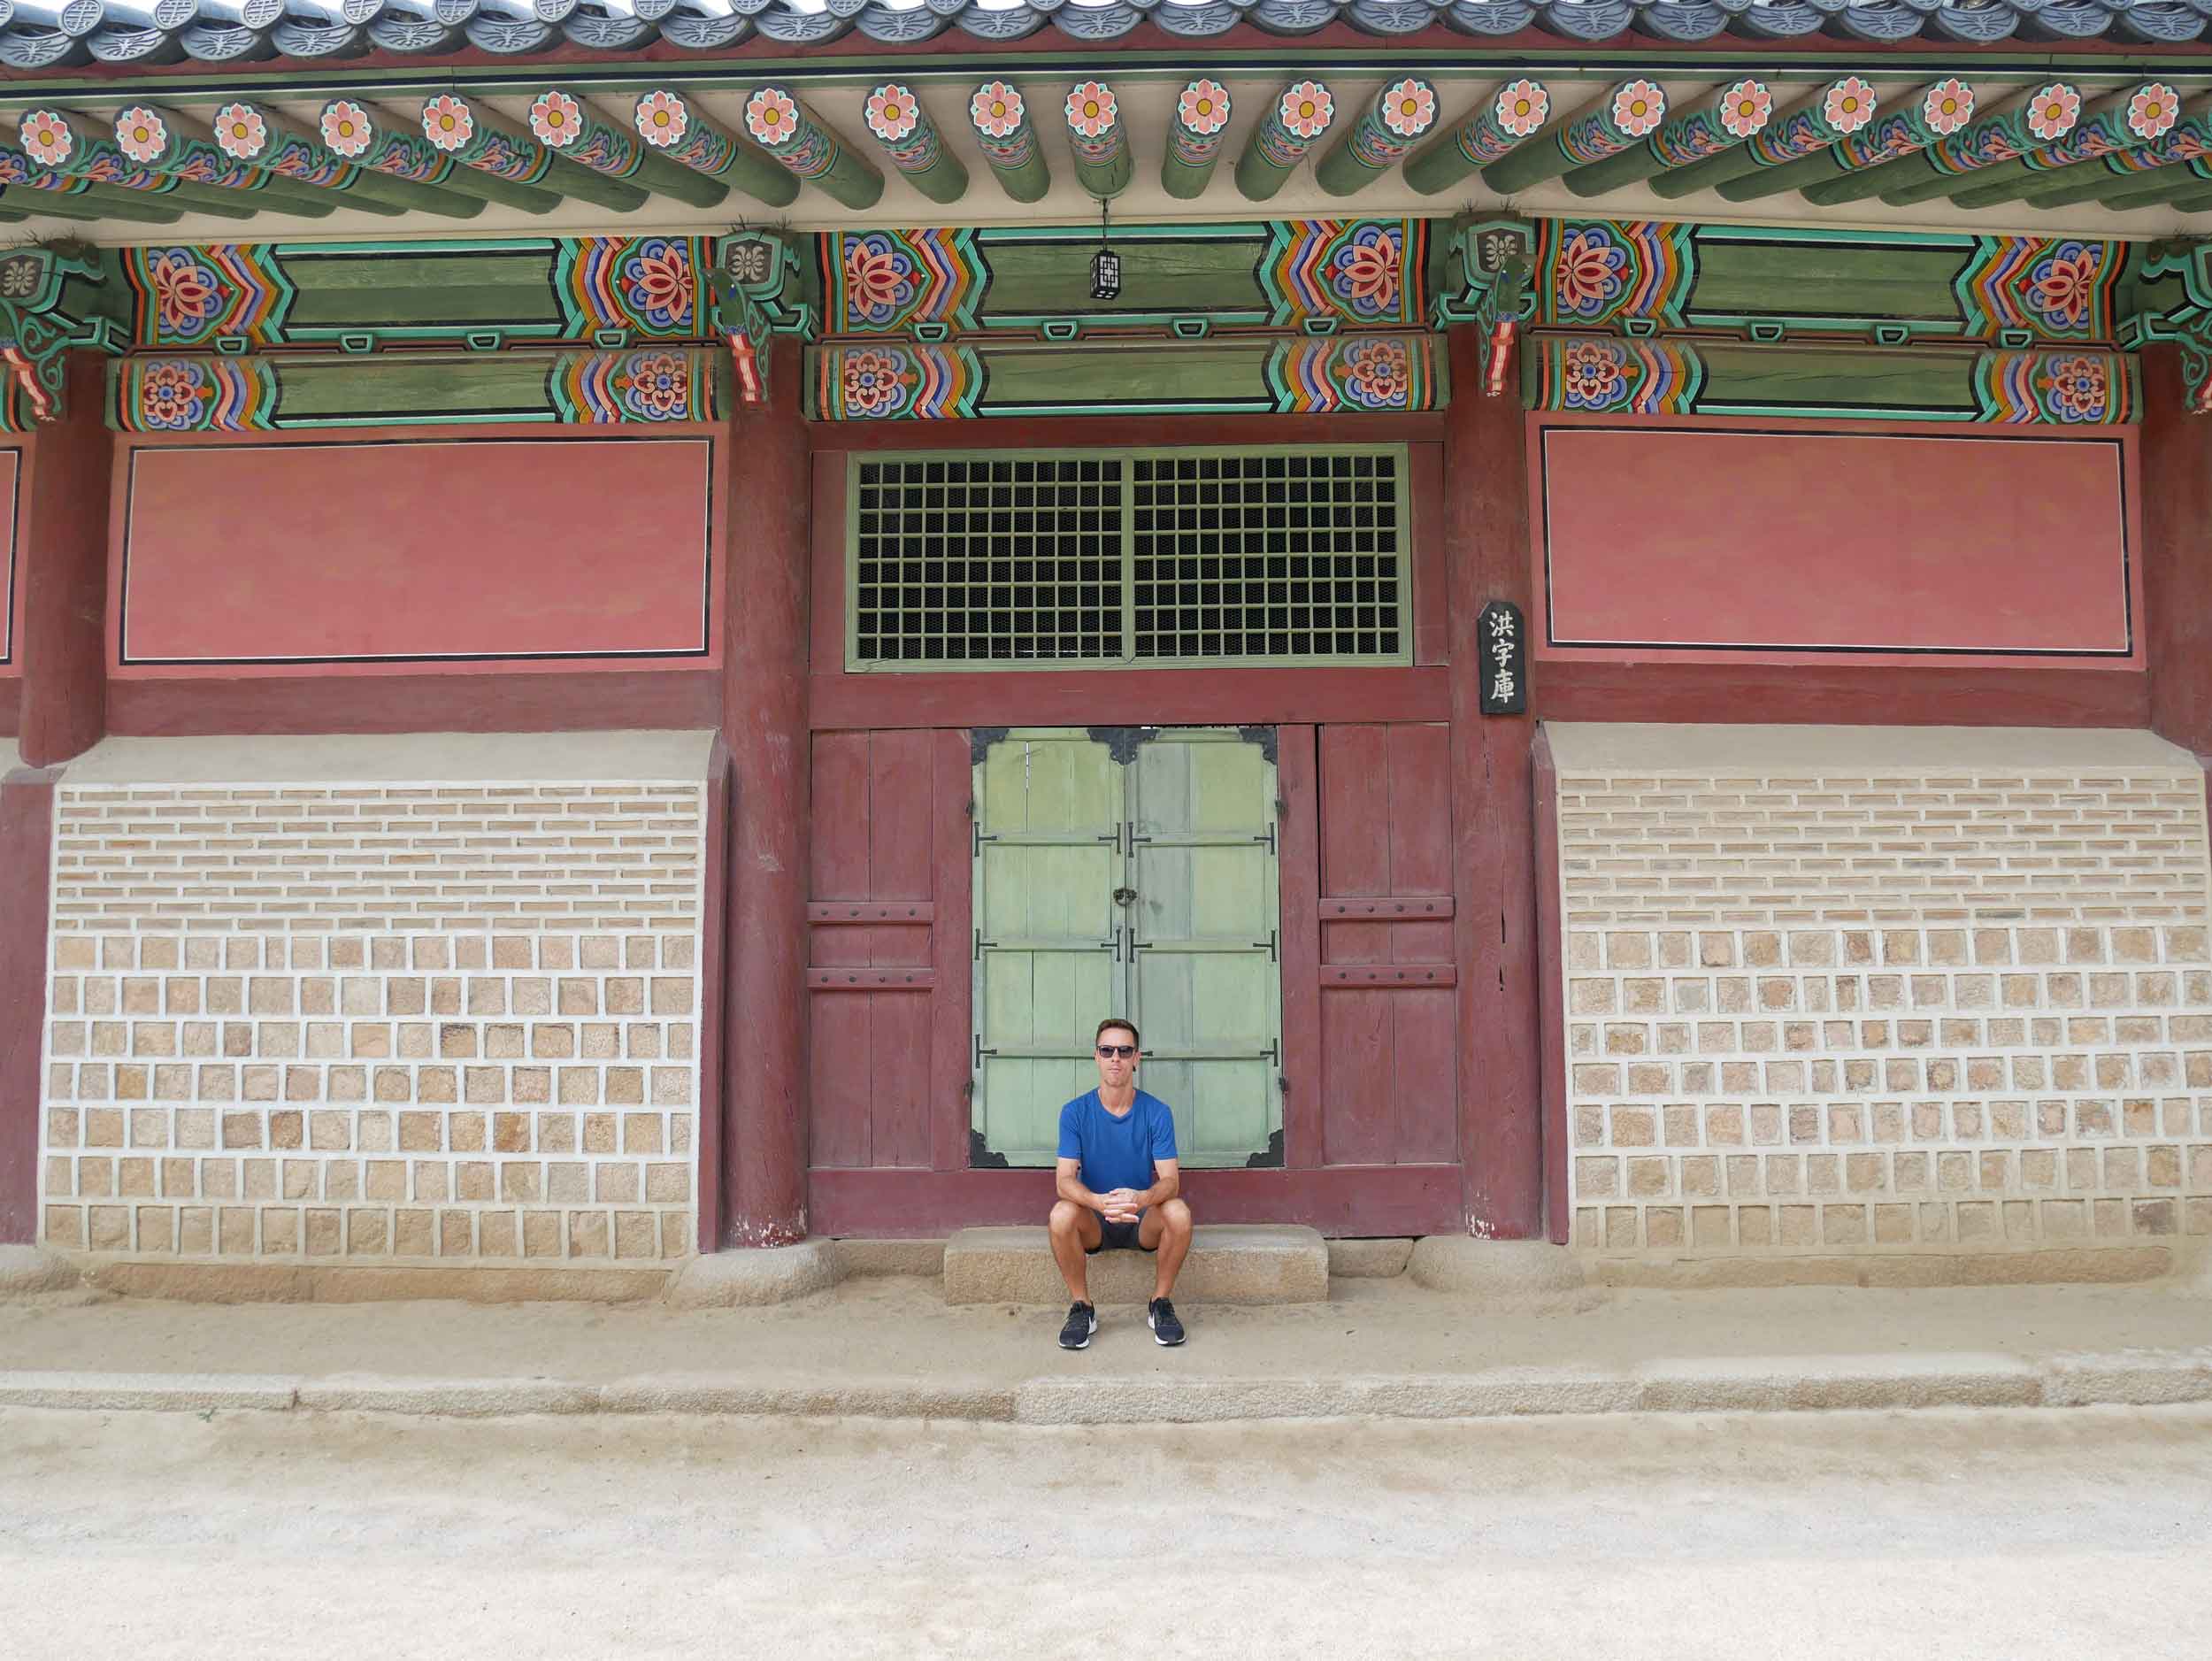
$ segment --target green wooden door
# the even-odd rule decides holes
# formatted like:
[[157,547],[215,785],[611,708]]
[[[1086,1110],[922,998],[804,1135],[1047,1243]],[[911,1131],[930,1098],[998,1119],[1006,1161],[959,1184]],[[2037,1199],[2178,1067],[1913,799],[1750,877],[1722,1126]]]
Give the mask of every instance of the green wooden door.
[[976,1065],[972,1125],[987,1149],[1016,1165],[1050,1165],[1056,1151],[1057,1109],[1097,1080],[1092,1057],[1094,1023],[1121,1008],[1123,943],[1114,893],[1123,872],[1124,783],[1108,747],[1078,730],[1016,729],[993,745],[974,772],[976,831],[974,869]]
[[1259,747],[1231,731],[1171,728],[1141,743],[1128,772],[1130,810],[1129,1009],[1145,1037],[1144,1085],[1175,1108],[1179,1150],[1187,1165],[1241,1165],[1265,1150],[1279,1125],[1280,1019],[1275,766]]
[[982,1152],[1018,1165],[1052,1163],[1059,1105],[1096,1082],[1091,1051],[1097,1020],[1125,1013],[1142,1027],[1147,1055],[1140,1082],[1176,1109],[1180,1156],[1188,1165],[1238,1165],[1279,1157],[1280,1092],[1275,766],[1258,745],[1221,729],[1152,729],[1118,760],[1110,742],[1076,729],[1016,729],[993,743],[975,769],[975,1131]]

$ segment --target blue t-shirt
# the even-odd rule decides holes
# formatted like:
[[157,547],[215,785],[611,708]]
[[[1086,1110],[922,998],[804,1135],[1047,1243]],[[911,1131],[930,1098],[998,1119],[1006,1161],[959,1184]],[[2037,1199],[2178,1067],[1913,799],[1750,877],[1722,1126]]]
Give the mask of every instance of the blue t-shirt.
[[1141,1190],[1150,1187],[1156,1179],[1154,1161],[1178,1158],[1171,1109],[1159,1099],[1139,1088],[1129,1112],[1118,1118],[1105,1109],[1095,1089],[1064,1104],[1060,1113],[1058,1157],[1081,1160],[1080,1180],[1092,1192],[1101,1194],[1124,1188]]

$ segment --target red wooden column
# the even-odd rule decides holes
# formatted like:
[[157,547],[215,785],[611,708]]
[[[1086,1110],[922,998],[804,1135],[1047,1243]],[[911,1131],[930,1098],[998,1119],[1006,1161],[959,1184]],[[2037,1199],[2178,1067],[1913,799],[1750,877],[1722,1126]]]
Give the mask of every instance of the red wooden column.
[[35,1239],[42,1029],[45,1005],[50,860],[56,772],[19,767],[0,780],[0,1244],[28,1243]]
[[91,351],[70,354],[61,418],[38,428],[27,447],[19,552],[23,572],[19,623],[22,680],[19,743],[25,763],[40,767],[67,760],[96,744],[105,733],[105,615],[113,437],[104,424],[105,358]]
[[2142,486],[2144,637],[2150,679],[2151,722],[2157,734],[2203,757],[2212,757],[2212,416],[2191,414],[2177,345],[2162,343],[2146,348],[2141,355],[2144,402],[2140,455]]
[[809,800],[807,677],[810,440],[800,402],[803,355],[798,342],[783,338],[770,352],[767,403],[739,408],[729,442],[728,620],[723,732],[730,753],[732,800],[723,1060],[725,1246],[751,1247],[791,1244],[806,1236],[807,1063],[804,1038]]
[[1480,667],[1478,616],[1486,602],[1504,599],[1529,611],[1531,594],[1524,414],[1517,397],[1485,397],[1477,329],[1461,325],[1450,330],[1452,400],[1446,424],[1444,534],[1448,570],[1451,720],[1452,826],[1458,976],[1460,1138],[1468,1227],[1479,1237],[1532,1238],[1542,1230],[1542,1164],[1532,766],[1533,717],[1482,716],[1478,710]]

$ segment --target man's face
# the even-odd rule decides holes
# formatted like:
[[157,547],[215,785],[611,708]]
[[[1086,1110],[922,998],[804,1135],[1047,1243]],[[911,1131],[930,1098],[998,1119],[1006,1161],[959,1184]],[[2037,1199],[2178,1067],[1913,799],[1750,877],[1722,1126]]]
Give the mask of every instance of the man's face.
[[1118,1090],[1128,1085],[1134,1076],[1140,1058],[1135,1052],[1136,1036],[1129,1028],[1115,1027],[1105,1029],[1097,1037],[1095,1056],[1102,1086]]

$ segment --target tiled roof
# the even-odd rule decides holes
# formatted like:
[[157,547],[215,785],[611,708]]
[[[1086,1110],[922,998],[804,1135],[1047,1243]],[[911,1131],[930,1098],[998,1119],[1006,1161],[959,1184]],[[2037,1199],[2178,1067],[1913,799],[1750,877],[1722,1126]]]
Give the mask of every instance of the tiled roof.
[[0,63],[18,71],[105,63],[344,58],[367,52],[524,56],[572,44],[596,51],[628,51],[661,41],[682,51],[720,52],[756,35],[778,42],[820,42],[851,35],[887,42],[914,42],[951,34],[998,42],[1056,32],[1071,41],[1093,43],[1146,34],[1201,41],[1247,22],[1281,36],[1306,35],[1340,21],[1375,37],[1402,37],[1440,27],[1472,37],[1501,37],[1533,30],[1583,43],[1633,36],[1689,43],[1726,35],[1754,42],[1813,35],[1880,43],[1914,39],[1971,45],[2099,39],[2156,45],[2195,42],[2212,22],[2212,0],[1107,0],[1102,4],[1072,0],[0,0]]

